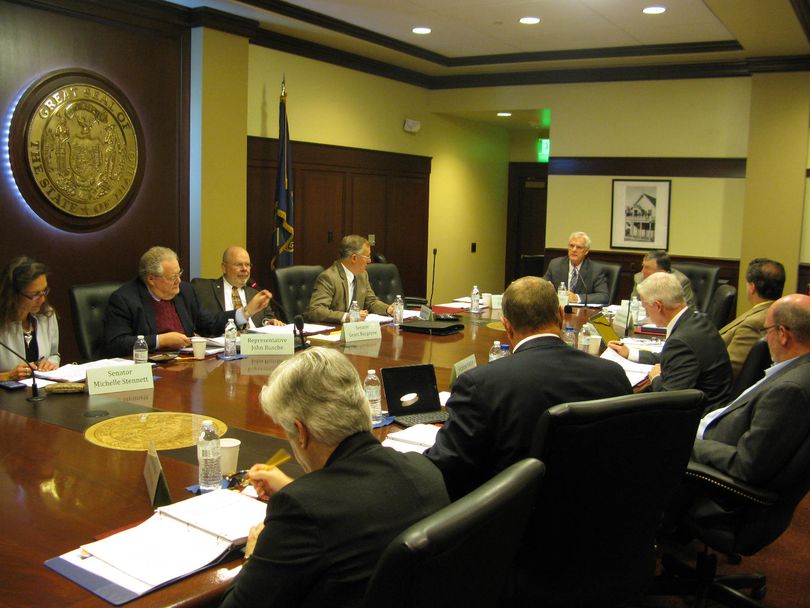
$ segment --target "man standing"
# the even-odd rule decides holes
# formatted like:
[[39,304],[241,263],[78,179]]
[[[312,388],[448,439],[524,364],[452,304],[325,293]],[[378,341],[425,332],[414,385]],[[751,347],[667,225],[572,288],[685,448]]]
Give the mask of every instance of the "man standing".
[[544,279],[528,276],[514,281],[503,294],[502,319],[509,342],[514,345],[513,355],[467,371],[458,378],[448,401],[449,419],[437,435],[435,444],[425,453],[442,471],[451,499],[455,500],[477,487],[511,464],[530,455],[531,443],[537,421],[544,411],[557,404],[630,394],[631,387],[620,365],[567,346],[560,337],[563,316],[554,286]]
[[233,318],[239,327],[244,327],[249,317],[263,310],[269,303],[271,295],[267,290],[260,291],[241,309],[213,314],[201,309],[194,290],[190,284],[181,282],[182,273],[176,252],[164,247],[153,247],[141,256],[139,264],[139,277],[123,285],[111,295],[104,317],[104,350],[106,356],[118,357],[131,355],[137,335],[144,335],[150,352],[156,350],[177,350],[191,345],[190,337],[196,333],[207,336],[222,335],[228,318]]
[[663,250],[649,251],[644,257],[642,263],[642,270],[634,275],[634,286],[631,294],[631,298],[637,296],[638,284],[656,272],[665,272],[673,274],[678,280],[682,288],[686,305],[694,309],[695,306],[694,295],[690,279],[687,276],[676,269],[672,269],[670,256]]
[[596,304],[609,304],[609,290],[606,278],[598,265],[586,259],[590,249],[591,241],[590,237],[584,232],[574,232],[569,236],[567,257],[552,259],[543,278],[550,281],[557,289],[562,282],[567,288],[569,301],[575,303],[580,302]]
[[686,306],[682,289],[677,278],[669,273],[655,273],[638,285],[639,297],[649,320],[661,327],[666,327],[667,337],[660,355],[646,351],[630,349],[619,342],[610,342],[608,346],[625,358],[647,364],[655,364],[649,375],[652,391],[661,391],[694,388],[704,391],[707,401],[706,412],[725,403],[731,389],[731,369],[728,354],[715,326],[705,314],[696,312]]
[[[249,254],[245,249],[237,246],[232,246],[225,250],[222,257],[222,276],[217,279],[193,279],[192,283],[201,307],[208,312],[228,311],[243,308],[259,291],[247,284],[252,268]],[[249,318],[249,328],[259,327],[265,324],[284,325],[281,321],[275,319],[270,306]]]
[[756,258],[751,261],[746,272],[746,296],[752,307],[725,326],[720,331],[720,335],[726,345],[735,377],[736,377],[753,345],[760,339],[760,331],[764,325],[766,314],[773,301],[781,297],[784,288],[785,274],[783,264],[766,258]]
[[342,239],[340,247],[340,258],[318,276],[309,305],[303,316],[308,323],[342,323],[348,321],[348,311],[353,301],[357,301],[360,311],[360,319],[364,320],[369,312],[381,315],[393,315],[393,305],[389,305],[377,298],[369,283],[366,267],[371,261],[371,246],[367,240],[357,235],[349,235]]

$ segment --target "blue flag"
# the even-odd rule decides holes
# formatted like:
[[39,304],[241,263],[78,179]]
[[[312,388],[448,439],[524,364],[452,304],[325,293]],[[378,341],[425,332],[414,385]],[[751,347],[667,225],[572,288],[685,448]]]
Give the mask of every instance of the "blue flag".
[[279,144],[275,207],[275,229],[273,233],[273,257],[271,261],[271,269],[284,267],[293,265],[294,243],[294,205],[292,164],[288,123],[286,109],[286,93],[284,81],[282,84],[282,91],[279,108],[279,131],[278,140]]

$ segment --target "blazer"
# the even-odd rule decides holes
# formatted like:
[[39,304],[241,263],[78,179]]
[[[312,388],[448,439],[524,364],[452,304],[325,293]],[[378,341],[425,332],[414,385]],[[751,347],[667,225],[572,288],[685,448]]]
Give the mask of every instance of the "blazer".
[[[156,349],[156,322],[153,303],[154,299],[141,279],[135,279],[123,285],[111,295],[104,316],[104,347],[105,357],[121,357],[131,355],[137,335],[144,335],[150,352]],[[201,309],[194,290],[189,283],[181,282],[179,294],[172,300],[186,335],[191,336],[196,333],[207,336],[221,335],[229,318],[235,318],[235,311],[210,313]]]
[[543,336],[532,339],[520,346],[512,355],[472,369],[458,377],[447,404],[449,419],[439,431],[434,445],[425,453],[442,471],[451,499],[457,500],[518,460],[529,456],[536,424],[544,410],[561,403],[596,399],[629,394],[633,389],[620,365],[572,348],[553,336]]
[[[672,269],[671,273],[678,279],[683,291],[685,300],[688,307],[695,308],[695,298],[690,279],[684,274],[676,269]],[[630,297],[638,297],[637,285],[644,280],[644,276],[640,271],[634,275],[634,286]]]
[[552,259],[543,278],[549,281],[557,288],[561,282],[567,285],[569,290],[577,294],[582,294],[582,300],[587,299],[588,303],[609,305],[609,290],[606,278],[598,264],[586,258],[580,266],[579,277],[575,285],[568,286],[569,272],[569,261],[566,256]]
[[769,300],[757,304],[720,329],[720,336],[727,348],[732,367],[733,375],[736,377],[753,345],[761,338],[759,331],[764,327],[767,310],[773,302]]
[[[303,315],[306,322],[315,323],[341,323],[344,315],[348,311],[347,301],[349,296],[348,289],[348,281],[341,261],[337,260],[317,277],[309,305]],[[367,310],[372,313],[383,315],[387,314],[388,304],[378,299],[369,283],[367,272],[355,276],[355,297],[361,310]]]
[[[218,278],[214,279],[195,278],[191,283],[195,291],[201,308],[206,311],[213,313],[226,311],[225,297],[223,279],[223,275]],[[271,306],[268,306],[261,311],[253,315],[251,319],[256,327],[262,327],[264,319],[275,319]],[[245,284],[244,289],[246,304],[258,293],[257,289]],[[230,301],[232,295],[228,292],[227,297]]]
[[695,388],[704,392],[707,400],[707,412],[727,404],[732,385],[732,373],[728,354],[716,328],[712,322],[706,315],[687,308],[673,328],[663,347],[660,355],[646,351],[640,351],[639,361],[648,364],[661,363],[661,374],[654,379],[651,385],[652,391],[662,391]]
[[713,421],[704,432],[704,438],[695,440],[692,459],[722,471],[743,482],[777,491],[793,487],[807,475],[806,463],[792,458],[810,436],[810,352],[796,358],[733,403],[727,412]]
[[[33,315],[36,325],[36,337],[40,360],[44,358],[58,366],[60,365],[59,342],[59,331],[57,318],[55,313],[50,315],[38,314]],[[25,358],[25,345],[22,324],[18,321],[0,328],[0,341],[20,355]],[[20,359],[7,350],[0,347],[0,371],[6,371],[11,370],[23,362]]]
[[265,527],[259,535],[253,554],[244,565],[224,599],[222,608],[249,607],[347,607],[360,605],[370,578],[382,552],[402,530],[450,503],[440,473],[423,455],[414,453],[403,454],[384,447],[369,432],[361,432],[344,439],[330,457],[323,469],[303,475],[272,496],[268,503]]

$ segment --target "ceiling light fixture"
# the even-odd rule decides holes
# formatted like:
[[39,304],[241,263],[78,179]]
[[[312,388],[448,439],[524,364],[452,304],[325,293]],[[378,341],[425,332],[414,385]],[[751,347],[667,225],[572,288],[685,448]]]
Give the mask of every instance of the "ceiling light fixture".
[[431,33],[431,28],[422,26],[418,26],[411,29],[414,34],[422,35],[426,35]]
[[497,115],[499,117],[509,117],[513,114],[510,112],[498,112]]
[[667,9],[663,6],[651,6],[644,8],[642,12],[645,14],[655,15],[664,13]]
[[528,16],[527,17],[523,17],[518,21],[522,24],[531,25],[537,24],[541,21],[539,17]]

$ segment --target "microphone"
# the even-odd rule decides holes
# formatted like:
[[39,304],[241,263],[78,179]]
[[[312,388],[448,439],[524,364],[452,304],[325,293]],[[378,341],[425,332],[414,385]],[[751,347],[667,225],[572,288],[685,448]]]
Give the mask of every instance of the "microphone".
[[45,395],[40,395],[36,382],[35,371],[33,365],[18,353],[3,342],[0,342],[0,345],[10,352],[26,364],[31,369],[32,387],[32,395],[26,400],[30,402],[37,402],[45,399]]
[[295,328],[299,335],[301,343],[301,348],[307,348],[307,344],[304,338],[303,330],[304,326],[304,321],[302,315],[296,315],[294,318],[294,322]]
[[[275,301],[275,298],[271,298],[269,305],[274,312],[277,319],[285,320],[288,318],[285,311],[283,309],[280,304]],[[251,278],[246,285],[256,290],[257,291],[261,291],[262,289],[255,280]]]
[[429,302],[428,306],[432,309],[432,301],[434,292],[435,282],[435,274],[436,262],[437,248],[433,248],[432,252],[433,256],[432,274],[431,285],[431,290]]

